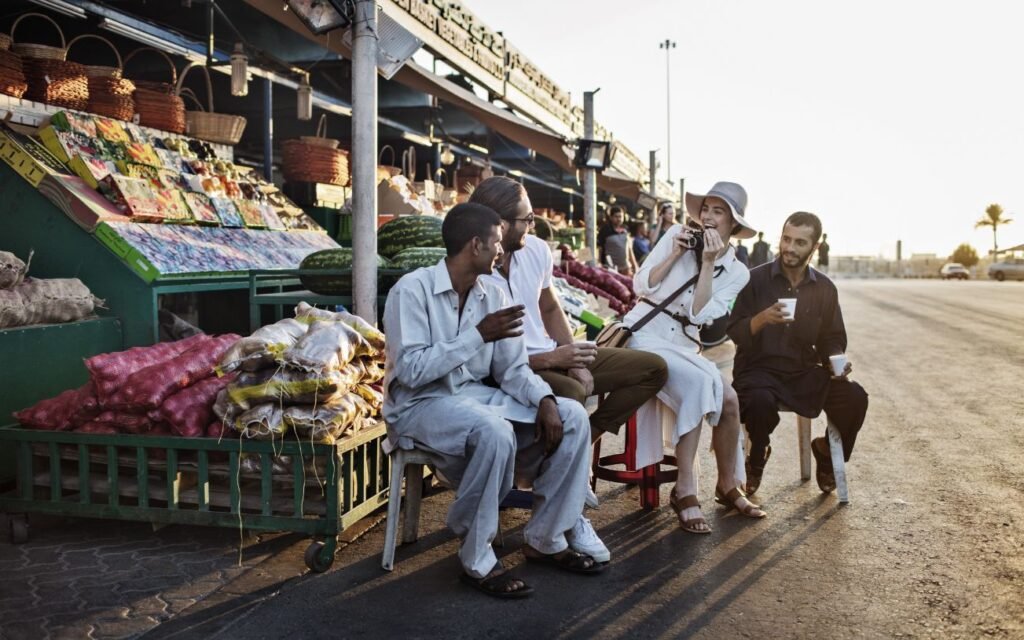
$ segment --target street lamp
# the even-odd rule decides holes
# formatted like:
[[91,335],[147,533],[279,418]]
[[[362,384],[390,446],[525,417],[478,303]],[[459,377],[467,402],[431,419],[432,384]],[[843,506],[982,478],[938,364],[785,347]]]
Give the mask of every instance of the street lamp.
[[669,66],[670,60],[669,51],[677,46],[676,42],[667,39],[659,43],[659,48],[666,50],[666,99],[667,121],[667,173],[666,180],[671,184],[671,161],[672,157],[671,150],[671,135],[670,78],[671,78]]

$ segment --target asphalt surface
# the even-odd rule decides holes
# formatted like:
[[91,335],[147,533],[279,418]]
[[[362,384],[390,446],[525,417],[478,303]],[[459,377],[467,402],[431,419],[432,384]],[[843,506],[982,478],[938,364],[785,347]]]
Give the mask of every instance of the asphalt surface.
[[[842,280],[838,283],[849,335],[854,376],[870,393],[870,409],[848,472],[851,503],[840,507],[834,495],[822,495],[813,480],[800,483],[795,419],[785,415],[773,441],[773,454],[757,497],[770,516],[753,522],[713,505],[714,461],[702,444],[702,501],[714,534],[698,536],[681,532],[666,504],[669,486],[663,486],[661,510],[641,512],[636,488],[600,482],[601,508],[586,512],[613,553],[613,561],[603,576],[583,577],[525,564],[519,549],[526,511],[503,511],[504,560],[537,591],[528,601],[496,601],[458,583],[457,540],[443,525],[451,492],[439,491],[425,499],[418,543],[398,548],[394,573],[379,568],[384,528],[378,525],[343,549],[329,573],[298,575],[307,542],[298,538],[217,593],[193,604],[143,637],[301,638],[548,638],[552,637],[629,638],[1024,638],[1024,377],[1024,283]],[[814,435],[823,433],[824,420],[817,420]]]

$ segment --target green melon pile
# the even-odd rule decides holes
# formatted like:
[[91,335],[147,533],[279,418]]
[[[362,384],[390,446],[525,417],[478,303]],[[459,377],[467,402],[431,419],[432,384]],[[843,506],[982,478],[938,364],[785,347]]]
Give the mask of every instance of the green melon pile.
[[427,215],[400,216],[384,224],[378,231],[378,253],[386,258],[391,259],[403,250],[414,248],[443,247],[443,242],[441,233],[442,223],[441,218]]
[[392,263],[395,268],[410,270],[410,271],[421,267],[431,267],[438,263],[442,258],[446,257],[446,250],[442,248],[410,248],[400,252],[392,258]]
[[[351,269],[353,260],[352,248],[336,248],[318,251],[307,256],[300,265],[300,269],[307,270],[324,270]],[[325,275],[305,274],[300,276],[300,283],[312,292],[324,295],[349,295],[352,291],[352,280],[350,275]],[[392,262],[378,254],[377,259],[377,265],[379,269],[392,267]]]

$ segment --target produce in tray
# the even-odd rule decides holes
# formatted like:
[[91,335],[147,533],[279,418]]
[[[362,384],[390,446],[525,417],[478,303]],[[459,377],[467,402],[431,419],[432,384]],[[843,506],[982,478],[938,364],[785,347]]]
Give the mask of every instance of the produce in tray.
[[106,141],[119,144],[134,144],[128,133],[119,122],[114,120],[100,117],[94,117],[96,131],[96,135]]
[[112,174],[100,182],[101,191],[114,206],[123,214],[130,216],[138,221],[163,221],[164,215],[160,209],[158,200],[150,187],[148,180],[128,177],[118,174]]
[[189,209],[194,220],[199,224],[216,226],[220,225],[220,218],[210,199],[204,194],[185,191],[182,195]]
[[97,137],[98,133],[95,121],[91,116],[65,111],[60,111],[50,117],[50,124],[55,128],[62,131],[71,131],[92,138]]

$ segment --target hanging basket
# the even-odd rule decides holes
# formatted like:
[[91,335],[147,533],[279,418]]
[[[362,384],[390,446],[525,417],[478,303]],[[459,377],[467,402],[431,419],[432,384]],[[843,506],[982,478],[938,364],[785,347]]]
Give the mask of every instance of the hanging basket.
[[[213,93],[212,84],[208,69],[197,63],[190,63],[183,71],[177,82],[175,93],[180,97],[184,94],[189,96],[199,106],[199,111],[186,111],[186,131],[187,135],[212,142],[231,145],[237,144],[242,137],[247,121],[245,117],[228,114],[221,114],[214,112]],[[189,72],[196,67],[202,69],[204,73],[208,95],[208,110],[204,110],[202,105],[192,91],[183,92],[182,85]]]
[[94,39],[105,43],[113,51],[118,66],[85,65],[89,92],[88,111],[102,116],[124,121],[131,121],[135,112],[132,96],[135,87],[132,81],[122,78],[123,62],[115,46],[107,39],[97,35],[85,34],[72,39],[68,44],[68,54],[76,43],[84,39]]
[[[67,44],[62,30],[54,20],[46,15],[39,13],[25,13],[18,17],[12,25],[10,34],[11,46],[14,52],[25,58],[45,59],[59,61],[65,61],[67,53]],[[30,43],[18,43],[14,41],[16,28],[22,20],[29,17],[40,18],[50,23],[57,31],[60,37],[61,47],[56,47],[49,45]]]
[[149,47],[142,47],[131,52],[124,57],[122,68],[126,68],[128,64],[137,54],[145,52],[158,54],[166,61],[170,69],[171,83],[157,81],[132,79],[135,89],[132,95],[135,112],[138,116],[140,125],[183,135],[186,129],[185,104],[174,92],[178,77],[176,68],[170,57],[160,50]]
[[348,154],[346,150],[329,148],[321,145],[310,145],[301,140],[288,140],[283,143],[282,164],[282,172],[287,182],[313,182],[346,186],[350,185],[350,172]]
[[[390,145],[384,145],[381,149],[378,157],[377,178],[377,183],[395,177],[401,174],[402,170],[394,165],[396,154],[394,148]],[[391,155],[391,164],[384,165],[384,155],[386,151],[390,151]]]
[[113,53],[117,63],[117,66],[85,65],[86,74],[91,78],[96,77],[101,77],[119,79],[122,77],[123,69],[123,61],[117,49],[112,42],[101,36],[93,34],[83,34],[72,39],[67,46],[68,55],[75,43],[88,39],[93,39],[105,43]]
[[24,95],[28,88],[27,82],[23,72],[23,66],[21,58],[16,54],[12,52],[0,49],[0,93],[20,98]]
[[327,113],[321,115],[316,132],[316,136],[300,136],[300,140],[307,144],[332,149],[336,149],[340,143],[337,139],[331,139],[326,137],[326,121]]

